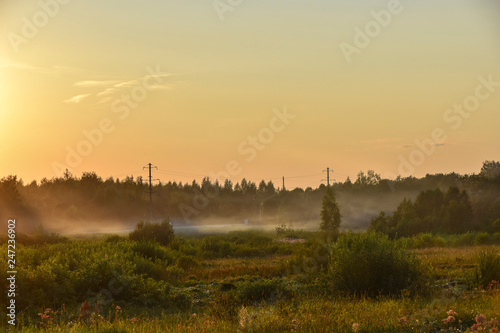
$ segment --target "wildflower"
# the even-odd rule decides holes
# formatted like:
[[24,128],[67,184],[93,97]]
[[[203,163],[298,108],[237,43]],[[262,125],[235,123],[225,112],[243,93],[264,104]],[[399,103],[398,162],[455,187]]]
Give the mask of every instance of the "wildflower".
[[477,324],[482,324],[486,323],[486,316],[482,314],[478,314],[480,315],[476,315],[475,319]]
[[404,325],[408,324],[406,323],[408,322],[406,317],[401,317],[399,320],[399,324]]
[[138,322],[140,320],[134,316],[131,320],[130,318],[131,323],[134,324]]
[[451,316],[446,317],[448,318],[443,319],[443,323],[446,325],[450,324],[448,323],[453,323],[455,321],[455,317]]
[[453,316],[455,317],[459,315],[454,311],[450,309],[451,310],[447,311],[448,316]]
[[84,301],[81,306],[79,312],[79,318],[83,320],[87,320],[91,315],[91,308],[90,304],[86,301]]
[[491,330],[490,328],[490,333],[498,333],[499,332],[497,328],[492,328]]
[[352,326],[352,328],[353,332],[357,332],[359,328],[360,325],[358,323],[354,323]]

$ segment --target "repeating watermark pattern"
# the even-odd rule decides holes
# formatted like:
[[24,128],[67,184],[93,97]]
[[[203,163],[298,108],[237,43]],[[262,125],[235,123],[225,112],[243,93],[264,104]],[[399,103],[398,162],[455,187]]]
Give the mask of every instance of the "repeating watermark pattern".
[[7,315],[9,324],[15,326],[16,324],[16,276],[17,272],[16,267],[16,234],[15,230],[16,224],[16,219],[8,219],[8,254],[7,252],[8,259],[8,266],[7,275],[8,287],[7,294],[8,298]]
[[[479,84],[475,88],[474,93],[468,96],[460,103],[456,103],[445,111],[442,118],[445,123],[454,131],[458,130],[462,126],[464,119],[468,119],[472,114],[480,108],[481,104],[492,96],[500,86],[500,82],[494,80],[493,75],[491,74],[486,77],[482,76],[478,77]],[[441,127],[437,127],[433,129],[428,137],[422,140],[414,140],[416,147],[407,156],[399,155],[398,158],[399,162],[398,171],[400,175],[407,174],[411,174],[420,166],[425,162],[425,160],[436,152],[438,146],[444,145],[448,138],[447,131]]]
[[372,43],[372,41],[382,33],[383,29],[388,27],[392,22],[394,16],[403,12],[404,8],[400,0],[390,0],[387,4],[386,9],[378,10],[380,11],[372,10],[370,13],[372,19],[366,23],[363,29],[357,26],[353,29],[355,34],[353,38],[352,43],[342,42],[339,46],[348,64],[352,63],[352,56],[359,54]]
[[[57,175],[62,174],[66,169],[71,170],[77,167],[82,163],[84,158],[92,154],[95,148],[103,143],[105,136],[113,133],[116,129],[117,121],[107,117],[103,117],[98,123],[96,127],[89,130],[83,128],[82,133],[83,138],[74,146],[66,145],[66,156],[63,162],[55,161],[52,164],[53,172]],[[130,115],[132,110],[136,109],[147,97],[150,91],[155,90],[163,81],[168,74],[161,71],[160,66],[156,64],[156,69],[149,66],[146,69],[148,74],[141,79],[139,83],[131,87],[128,93],[124,93],[118,98],[111,103],[111,112],[117,116],[119,121],[125,121]]]
[[10,32],[7,34],[7,38],[15,52],[18,53],[21,45],[26,44],[38,35],[40,30],[47,26],[51,20],[59,14],[62,5],[68,4],[71,0],[40,0],[38,3],[39,8],[30,18],[24,17],[21,19],[22,23],[20,33]]
[[218,16],[221,21],[224,21],[226,13],[234,11],[236,7],[240,6],[243,2],[243,0],[214,0],[212,4],[213,4],[215,10]]
[[[286,127],[290,125],[291,121],[296,118],[296,115],[289,113],[285,106],[283,110],[273,109],[273,115],[269,121],[269,126],[263,128],[255,135],[249,136],[237,146],[237,151],[241,156],[245,157],[244,160],[249,163],[253,161],[257,156],[259,152],[263,151],[275,138],[276,134],[282,132]],[[203,192],[194,188],[194,193],[192,205],[181,203],[178,207],[186,224],[190,224],[190,218],[197,215],[210,204],[210,200],[218,197],[219,191],[218,187],[211,186],[203,188]],[[223,182],[227,179],[231,179],[237,176],[243,172],[243,167],[240,161],[234,159],[227,162],[224,169],[217,172],[209,172],[209,178]]]
[[96,296],[89,300],[89,304],[96,304],[98,303],[102,305],[106,305],[110,304],[114,301],[114,297],[120,294],[125,288],[131,284],[131,282],[129,278],[123,274],[120,274],[116,271],[112,271],[113,278],[109,282],[106,288],[101,289]]

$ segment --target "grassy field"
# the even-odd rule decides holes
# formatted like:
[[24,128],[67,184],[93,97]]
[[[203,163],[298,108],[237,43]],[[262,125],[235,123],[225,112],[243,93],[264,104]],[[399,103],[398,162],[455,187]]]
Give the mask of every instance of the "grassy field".
[[[1,327],[10,331],[31,332],[45,331],[54,332],[361,332],[470,332],[476,331],[498,332],[500,312],[500,293],[498,283],[482,283],[481,267],[487,267],[496,275],[500,269],[497,262],[485,264],[480,253],[499,253],[497,235],[470,234],[458,236],[421,235],[396,241],[396,247],[408,246],[407,252],[416,256],[426,274],[426,288],[417,292],[403,289],[396,296],[381,295],[373,297],[343,292],[332,285],[328,249],[332,246],[324,244],[321,233],[313,232],[299,232],[288,230],[288,234],[258,231],[238,231],[222,235],[178,237],[167,246],[141,241],[132,241],[125,237],[106,236],[83,239],[42,236],[24,239],[17,249],[17,326],[8,325],[4,306],[1,311]],[[7,304],[6,295],[2,295],[2,304]],[[5,282],[6,274],[4,269],[0,276]],[[6,259],[2,259],[2,267],[6,267]],[[2,244],[2,252],[8,248]]]

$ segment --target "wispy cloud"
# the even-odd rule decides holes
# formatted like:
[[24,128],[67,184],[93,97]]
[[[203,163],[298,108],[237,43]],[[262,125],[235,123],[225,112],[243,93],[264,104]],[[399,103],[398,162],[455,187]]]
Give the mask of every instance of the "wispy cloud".
[[147,84],[147,89],[151,91],[166,90],[171,89],[179,82],[174,82],[173,75],[169,73],[156,73],[148,74],[142,77],[128,78],[105,77],[89,70],[79,68],[64,66],[43,67],[20,62],[11,61],[4,58],[0,58],[0,69],[11,69],[31,72],[44,75],[86,78],[76,81],[71,85],[77,89],[73,94],[74,96],[62,101],[63,103],[72,104],[78,104],[83,102],[95,104],[104,104],[112,102],[135,87]]
[[64,101],[64,103],[77,104],[81,102],[81,101],[90,96],[90,94],[81,94],[83,95],[78,95],[70,98]]
[[131,87],[136,86],[140,84],[140,81],[138,80],[127,80],[129,81],[125,81],[114,84],[114,87],[119,88],[127,87]]
[[[98,104],[109,104],[124,93],[135,87],[144,85],[144,82],[147,82],[147,89],[152,91],[157,90],[163,90],[172,89],[174,85],[171,74],[167,73],[162,73],[160,74],[148,74],[141,78],[121,79],[114,79],[110,78],[102,79],[92,79],[79,81],[74,83],[73,86],[78,88],[87,90],[84,97],[95,97],[91,100]],[[83,96],[83,94],[77,96]]]
[[87,80],[83,81],[80,81],[73,84],[73,86],[80,87],[100,87],[107,86],[115,84],[120,81],[112,80]]
[[17,70],[28,71],[40,74],[49,75],[88,75],[88,71],[84,69],[80,68],[65,66],[53,66],[47,67],[37,66],[25,63],[11,61],[4,59],[0,62],[0,68],[14,69]]

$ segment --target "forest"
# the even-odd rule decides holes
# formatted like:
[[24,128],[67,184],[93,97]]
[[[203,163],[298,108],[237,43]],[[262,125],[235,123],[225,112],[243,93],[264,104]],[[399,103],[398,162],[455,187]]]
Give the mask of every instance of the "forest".
[[[133,227],[140,220],[157,220],[167,219],[174,225],[198,225],[212,222],[223,223],[242,223],[245,219],[254,225],[291,223],[297,227],[311,222],[315,226],[320,219],[321,200],[325,193],[326,187],[323,183],[317,187],[286,189],[277,187],[273,182],[263,180],[258,184],[243,179],[239,182],[211,180],[207,176],[199,183],[194,180],[190,183],[172,182],[154,184],[151,208],[149,200],[148,183],[140,177],[128,176],[122,179],[113,178],[103,179],[94,172],[84,172],[79,178],[67,171],[64,176],[25,183],[14,174],[0,179],[0,218],[4,219],[14,216],[23,221],[22,228],[25,233],[34,232],[40,228],[55,232],[65,232],[85,226],[98,229],[119,226]],[[478,174],[460,175],[455,173],[428,175],[422,178],[408,177],[391,180],[382,178],[372,170],[359,172],[356,179],[332,184],[333,189],[340,206],[344,229],[363,230],[370,228],[391,235],[407,236],[421,232],[433,232],[500,231],[498,220],[500,216],[500,162],[486,160]]]

